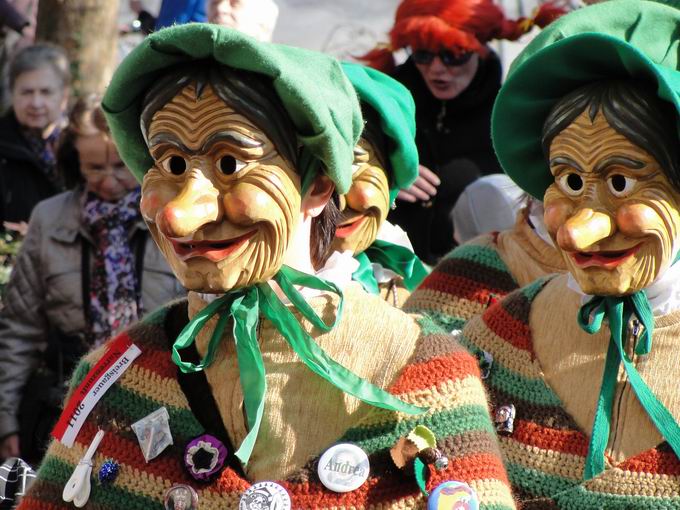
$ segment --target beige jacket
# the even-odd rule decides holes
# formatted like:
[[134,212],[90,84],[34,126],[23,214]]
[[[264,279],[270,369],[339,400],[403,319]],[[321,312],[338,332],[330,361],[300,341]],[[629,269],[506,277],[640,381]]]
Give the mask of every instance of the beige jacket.
[[[77,341],[84,338],[85,318],[83,307],[82,272],[83,241],[92,244],[91,239],[80,223],[81,200],[82,192],[77,190],[63,193],[39,203],[32,213],[27,236],[24,241],[3,298],[4,307],[0,314],[0,438],[18,431],[17,413],[23,389],[31,374],[39,365],[48,346],[48,335],[58,332]],[[141,221],[129,232],[134,254],[141,251],[143,242],[143,267],[141,287],[141,300],[144,312],[152,311],[185,292],[174,276]],[[94,267],[91,260],[88,267]]]

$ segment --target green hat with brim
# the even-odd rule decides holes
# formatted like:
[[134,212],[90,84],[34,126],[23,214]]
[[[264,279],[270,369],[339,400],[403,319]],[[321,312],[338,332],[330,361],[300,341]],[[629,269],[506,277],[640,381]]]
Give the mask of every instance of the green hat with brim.
[[153,164],[140,127],[143,98],[151,86],[172,67],[200,60],[211,60],[232,68],[253,72],[270,78],[274,90],[295,127],[297,139],[311,157],[323,165],[322,171],[334,182],[339,193],[347,192],[351,184],[351,169],[354,148],[362,129],[361,111],[354,90],[342,71],[338,61],[326,55],[304,49],[262,42],[227,27],[205,23],[192,23],[163,29],[150,35],[124,59],[114,74],[102,102],[103,109],[122,159],[139,181]]
[[646,0],[611,0],[577,10],[561,18],[542,31],[517,57],[496,100],[492,116],[492,138],[498,158],[505,171],[522,189],[541,200],[547,187],[554,182],[541,146],[543,124],[554,104],[570,92],[588,83],[605,79],[620,78],[647,79],[655,83],[658,97],[680,112],[680,73],[678,69],[680,46],[680,10],[667,4]]
[[409,187],[414,182],[418,175],[418,153],[415,141],[416,126],[415,121],[415,106],[413,98],[409,91],[400,83],[380,71],[355,63],[343,62],[342,66],[346,75],[354,87],[361,102],[365,102],[377,112],[380,118],[381,130],[390,140],[389,152],[388,156],[391,168],[390,183],[390,203],[394,201],[399,190]]

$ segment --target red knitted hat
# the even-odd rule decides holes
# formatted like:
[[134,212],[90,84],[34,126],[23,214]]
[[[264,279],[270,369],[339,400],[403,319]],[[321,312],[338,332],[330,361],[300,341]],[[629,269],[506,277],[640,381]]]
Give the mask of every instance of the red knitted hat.
[[506,18],[501,8],[494,4],[492,0],[403,0],[396,12],[395,23],[390,33],[390,44],[375,49],[360,59],[382,70],[388,70],[391,62],[391,52],[404,47],[434,51],[447,48],[455,53],[476,52],[483,56],[487,53],[486,43],[492,39],[502,39],[515,40],[527,32],[535,25],[543,27],[566,12],[552,3],[543,3],[531,18],[521,18],[517,20],[510,20]]

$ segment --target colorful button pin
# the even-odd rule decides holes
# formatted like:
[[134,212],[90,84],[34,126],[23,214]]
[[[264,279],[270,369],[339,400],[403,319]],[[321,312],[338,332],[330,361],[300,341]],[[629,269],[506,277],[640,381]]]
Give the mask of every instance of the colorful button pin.
[[479,510],[479,501],[475,491],[470,486],[463,482],[455,481],[446,481],[435,488],[429,496],[427,506],[427,510],[448,510],[452,509],[461,510]]
[[207,482],[217,475],[224,465],[227,455],[227,450],[223,443],[215,437],[209,434],[205,434],[194,439],[188,443],[185,449],[184,462],[188,471],[193,478],[199,481]]

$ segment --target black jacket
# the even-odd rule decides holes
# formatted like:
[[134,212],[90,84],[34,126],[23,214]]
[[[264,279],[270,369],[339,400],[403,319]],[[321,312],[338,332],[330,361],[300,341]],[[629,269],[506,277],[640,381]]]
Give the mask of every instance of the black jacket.
[[23,221],[28,221],[32,210],[38,202],[61,192],[63,188],[51,182],[43,168],[44,164],[32,150],[20,131],[20,127],[14,113],[11,111],[0,119],[0,230],[4,221],[18,222]]
[[397,67],[393,76],[410,90],[414,98],[416,107],[416,140],[421,164],[435,172],[442,181],[431,207],[424,207],[421,202],[413,204],[398,200],[396,209],[392,211],[388,219],[404,228],[409,236],[417,255],[427,263],[433,264],[454,247],[453,234],[453,225],[450,215],[455,202],[466,186],[482,175],[502,172],[491,145],[490,124],[492,107],[501,84],[501,66],[498,58],[493,52],[485,59],[481,59],[477,73],[467,89],[454,99],[446,101],[437,100],[431,93],[411,59]]

